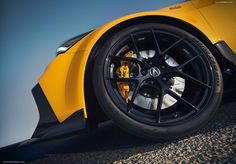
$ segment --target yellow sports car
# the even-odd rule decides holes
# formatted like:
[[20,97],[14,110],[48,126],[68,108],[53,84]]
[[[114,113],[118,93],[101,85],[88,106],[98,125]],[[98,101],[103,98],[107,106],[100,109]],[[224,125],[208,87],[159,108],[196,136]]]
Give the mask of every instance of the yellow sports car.
[[115,20],[101,27],[70,39],[58,48],[56,58],[50,63],[32,91],[40,112],[40,118],[37,128],[33,135],[33,139],[49,139],[66,135],[73,133],[95,129],[104,121],[111,120],[120,127],[128,132],[140,137],[151,139],[173,139],[182,137],[192,133],[207,123],[216,112],[221,103],[224,89],[222,84],[231,82],[235,79],[234,74],[236,63],[236,0],[190,0],[158,10],[131,14]]

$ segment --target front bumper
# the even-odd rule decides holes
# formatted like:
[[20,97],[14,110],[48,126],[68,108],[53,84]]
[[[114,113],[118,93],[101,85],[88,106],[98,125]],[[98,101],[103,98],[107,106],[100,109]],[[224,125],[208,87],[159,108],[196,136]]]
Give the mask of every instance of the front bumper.
[[39,112],[39,121],[35,131],[33,134],[32,138],[38,138],[41,140],[46,140],[61,137],[67,135],[71,135],[74,133],[78,133],[78,132],[82,134],[87,132],[86,120],[83,116],[83,110],[80,110],[76,112],[69,117],[64,121],[60,123],[56,117],[50,105],[39,84],[38,84],[32,89],[32,93],[36,102]]

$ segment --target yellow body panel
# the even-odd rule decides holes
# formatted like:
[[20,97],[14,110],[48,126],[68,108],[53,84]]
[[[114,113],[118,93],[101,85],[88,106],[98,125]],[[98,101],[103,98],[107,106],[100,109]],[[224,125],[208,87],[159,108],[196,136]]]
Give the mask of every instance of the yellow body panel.
[[[84,90],[84,79],[85,71],[87,60],[90,54],[92,49],[100,37],[108,30],[120,23],[127,20],[134,18],[146,16],[165,16],[174,18],[182,20],[194,26],[207,36],[213,44],[223,39],[217,34],[215,32],[191,1],[176,5],[182,6],[180,8],[175,5],[171,6],[177,9],[170,9],[171,7],[168,7],[161,10],[146,12],[137,13],[126,16],[113,21],[95,30],[89,34],[71,48],[65,53],[56,57],[56,58],[48,67],[43,75],[39,78],[39,83],[51,106],[56,116],[60,122],[64,121],[67,118],[72,114],[77,111],[83,109],[85,118],[87,118],[86,107],[85,103]],[[96,95],[91,95],[92,99]]]
[[[209,0],[207,5],[205,4],[205,5],[198,3],[198,10],[199,8],[200,13],[204,16],[208,23],[214,31],[218,36],[219,40],[224,40],[235,53],[236,51],[236,0],[226,0],[222,1],[218,0]],[[203,1],[206,3],[208,1]]]

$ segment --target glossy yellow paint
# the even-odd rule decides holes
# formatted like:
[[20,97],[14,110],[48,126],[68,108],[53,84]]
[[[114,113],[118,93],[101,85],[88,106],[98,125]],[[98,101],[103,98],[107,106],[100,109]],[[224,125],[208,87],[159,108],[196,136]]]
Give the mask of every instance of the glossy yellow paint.
[[[222,39],[212,28],[199,11],[193,4],[191,1],[188,1],[183,3],[174,5],[160,10],[154,11],[144,12],[132,14],[115,20],[93,31],[67,51],[66,53],[58,56],[50,63],[45,72],[39,79],[39,83],[47,98],[56,116],[61,123],[63,121],[75,112],[82,109],[84,110],[84,117],[87,118],[86,108],[84,94],[84,79],[85,71],[87,60],[90,54],[92,49],[100,37],[102,37],[104,33],[113,27],[124,21],[135,18],[147,16],[165,16],[174,18],[182,20],[194,26],[207,36],[213,44]],[[95,98],[95,95],[91,95],[91,98]]]
[[196,6],[200,12],[205,18],[209,25],[217,35],[219,40],[224,40],[235,53],[236,51],[236,4],[236,0],[214,0],[202,1],[200,0]]

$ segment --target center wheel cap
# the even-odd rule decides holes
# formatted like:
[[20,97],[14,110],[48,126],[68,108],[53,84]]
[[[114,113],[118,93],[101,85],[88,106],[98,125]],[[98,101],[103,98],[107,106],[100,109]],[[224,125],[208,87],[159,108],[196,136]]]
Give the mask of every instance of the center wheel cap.
[[155,77],[157,77],[161,75],[161,74],[160,70],[156,67],[152,67],[149,71],[150,76]]

